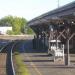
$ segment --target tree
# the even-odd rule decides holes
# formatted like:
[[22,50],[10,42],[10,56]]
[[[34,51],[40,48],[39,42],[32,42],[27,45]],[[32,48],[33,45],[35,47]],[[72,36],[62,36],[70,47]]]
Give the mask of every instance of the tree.
[[7,30],[7,34],[10,35],[14,34],[13,31],[9,30]]
[[6,33],[16,34],[20,34],[23,33],[24,35],[24,27],[26,26],[27,22],[27,20],[23,18],[10,16],[6,16],[0,20],[0,26],[12,26],[12,31],[12,33],[11,32],[11,31],[9,31]]
[[29,27],[28,26],[27,33],[28,34],[34,34],[34,31]]
[[10,16],[6,16],[1,19],[0,20],[0,26],[12,26],[12,31],[7,31],[7,34],[13,34],[17,35],[18,34],[22,34],[26,33],[29,34],[33,34],[33,30],[27,26],[27,20],[24,18],[17,17],[15,16],[16,17]]

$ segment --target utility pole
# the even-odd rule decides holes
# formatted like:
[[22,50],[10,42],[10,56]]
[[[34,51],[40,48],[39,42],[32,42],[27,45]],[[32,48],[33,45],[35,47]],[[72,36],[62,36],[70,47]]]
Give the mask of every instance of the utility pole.
[[58,9],[59,7],[59,0],[58,1]]

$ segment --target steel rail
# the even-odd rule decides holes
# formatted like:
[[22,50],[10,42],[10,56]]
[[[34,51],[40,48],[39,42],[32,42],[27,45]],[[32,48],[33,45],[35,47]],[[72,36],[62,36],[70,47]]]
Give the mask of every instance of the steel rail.
[[[2,48],[0,52],[1,52],[6,49],[8,50],[7,53],[7,65],[6,63],[7,71],[7,75],[11,75],[9,74],[14,75],[15,75],[15,71],[13,63],[13,59],[12,54],[13,56],[13,50],[16,44],[16,41],[12,42],[11,42],[7,44]],[[10,47],[9,50],[6,48]]]

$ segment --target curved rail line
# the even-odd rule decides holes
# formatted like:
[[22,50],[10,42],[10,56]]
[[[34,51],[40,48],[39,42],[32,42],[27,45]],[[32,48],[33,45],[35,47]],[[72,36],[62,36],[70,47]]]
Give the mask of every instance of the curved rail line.
[[15,75],[15,72],[13,64],[12,53],[15,46],[17,42],[16,41],[8,43],[5,47],[2,48],[1,52],[4,53],[6,52],[7,53],[6,62],[6,75]]
[[4,50],[10,43],[9,41],[7,44],[3,46],[0,50],[0,52],[4,52]]

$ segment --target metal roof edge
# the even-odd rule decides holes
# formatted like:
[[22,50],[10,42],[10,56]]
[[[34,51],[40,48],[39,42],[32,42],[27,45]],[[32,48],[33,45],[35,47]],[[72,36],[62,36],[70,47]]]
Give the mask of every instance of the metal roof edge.
[[48,12],[43,14],[39,16],[34,18],[28,22],[28,24],[37,20],[43,18],[48,15],[51,14],[64,10],[74,7],[75,7],[75,1],[72,2],[60,7]]

